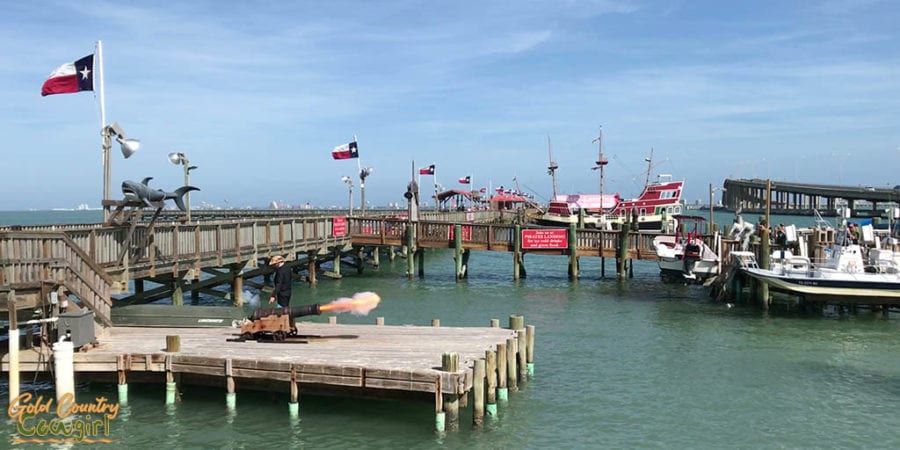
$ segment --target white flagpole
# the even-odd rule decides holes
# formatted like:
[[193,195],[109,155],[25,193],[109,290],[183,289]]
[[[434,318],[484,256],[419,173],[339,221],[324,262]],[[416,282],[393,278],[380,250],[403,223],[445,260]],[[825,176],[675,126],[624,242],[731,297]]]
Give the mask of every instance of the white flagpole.
[[103,216],[105,223],[109,218],[110,212],[109,207],[102,204],[109,199],[110,161],[110,152],[108,131],[106,131],[105,98],[104,93],[104,76],[102,50],[102,41],[98,40],[97,45],[95,66],[97,82],[99,86],[100,116],[101,124],[101,142],[102,154],[103,176],[103,194],[101,205],[104,213]]
[[432,165],[434,169],[432,174],[433,180],[434,203],[434,207],[435,211],[438,211],[438,193],[436,177],[436,164],[434,161]]
[[102,51],[102,43],[99,39],[97,42],[97,66],[100,69],[97,71],[97,75],[99,86],[100,116],[101,124],[101,128],[106,127],[105,110],[104,83],[104,79]]

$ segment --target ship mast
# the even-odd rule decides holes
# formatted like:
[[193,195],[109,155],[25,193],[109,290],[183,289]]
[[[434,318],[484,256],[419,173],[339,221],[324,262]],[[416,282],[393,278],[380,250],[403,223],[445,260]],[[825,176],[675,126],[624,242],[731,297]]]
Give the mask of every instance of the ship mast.
[[647,186],[649,186],[650,181],[650,177],[652,169],[653,149],[652,145],[650,155],[647,159],[646,157],[645,160],[648,164],[648,167],[646,175],[646,179],[644,188],[645,190]]
[[[555,201],[557,194],[557,186],[556,171],[558,168],[558,166],[552,157],[552,145],[549,134],[548,136],[548,149],[549,159],[548,174],[550,174],[552,178],[552,186],[553,190],[552,193],[553,195],[551,201]],[[518,191],[518,185],[517,188]]]
[[598,133],[598,137],[593,140],[592,143],[598,143],[599,152],[598,159],[595,166],[591,170],[599,170],[600,174],[600,209],[602,214],[604,208],[603,205],[604,179],[604,167],[608,164],[608,160],[604,157],[602,149],[602,126],[601,126]]

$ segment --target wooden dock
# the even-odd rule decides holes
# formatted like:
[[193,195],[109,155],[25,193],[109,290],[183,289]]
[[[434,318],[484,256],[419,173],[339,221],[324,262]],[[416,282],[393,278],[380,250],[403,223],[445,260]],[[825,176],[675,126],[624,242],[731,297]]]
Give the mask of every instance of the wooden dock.
[[[432,326],[388,326],[379,317],[374,325],[355,325],[298,322],[298,342],[237,341],[240,328],[168,328],[110,327],[99,337],[97,346],[73,354],[74,371],[77,379],[117,380],[121,387],[129,381],[166,382],[220,386],[232,397],[237,390],[271,390],[284,392],[285,403],[296,404],[300,393],[352,396],[435,399],[436,413],[446,412],[449,428],[457,426],[458,406],[466,406],[469,392],[473,393],[473,405],[480,405],[481,412],[475,411],[475,417],[484,417],[485,402],[496,404],[497,388],[515,388],[518,380],[524,380],[533,356],[534,327],[525,327],[521,316],[510,316],[510,326],[519,329],[500,328],[496,319],[489,328],[440,327],[436,320]],[[19,351],[20,372],[50,372],[52,351],[46,345]],[[2,371],[9,371],[9,353],[2,356]],[[456,366],[447,367],[448,354],[459,361]],[[170,348],[174,335],[180,343],[177,348]]]

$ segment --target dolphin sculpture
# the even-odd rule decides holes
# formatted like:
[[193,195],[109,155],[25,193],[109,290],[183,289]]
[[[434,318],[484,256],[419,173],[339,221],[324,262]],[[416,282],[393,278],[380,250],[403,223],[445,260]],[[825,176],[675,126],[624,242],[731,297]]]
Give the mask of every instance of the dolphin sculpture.
[[128,203],[140,203],[149,207],[153,206],[151,202],[158,202],[170,199],[174,200],[178,208],[183,211],[186,210],[183,200],[184,194],[191,191],[199,191],[199,188],[191,186],[183,186],[177,189],[173,192],[166,192],[160,189],[151,189],[148,184],[152,177],[146,177],[139,183],[129,180],[122,182],[122,191],[124,195],[124,201]]

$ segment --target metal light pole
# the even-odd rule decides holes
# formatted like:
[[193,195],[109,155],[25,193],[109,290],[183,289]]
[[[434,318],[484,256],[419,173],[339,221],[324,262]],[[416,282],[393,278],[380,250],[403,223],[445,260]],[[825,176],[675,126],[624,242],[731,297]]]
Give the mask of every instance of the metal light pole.
[[117,141],[120,145],[124,158],[129,158],[140,146],[140,141],[136,139],[127,139],[124,132],[116,121],[113,124],[106,126],[101,130],[102,136],[103,166],[103,198],[101,204],[103,211],[104,222],[108,221],[110,216],[110,158],[112,136],[115,136]]
[[359,173],[360,181],[361,203],[361,215],[365,216],[365,210],[366,206],[365,199],[365,180],[375,169],[372,167],[365,167],[360,169]]
[[[191,166],[189,161],[185,154],[180,152],[173,152],[168,155],[169,161],[173,164],[178,165],[182,165],[184,170],[184,186],[190,186],[190,179],[189,177],[190,171],[197,168],[197,166]],[[185,195],[186,221],[191,221],[190,192],[186,192]]]
[[348,176],[344,176],[340,179],[348,185],[348,197],[349,195],[348,204],[348,216],[352,216],[352,208],[353,202],[352,197],[353,187],[353,183],[352,179]]

